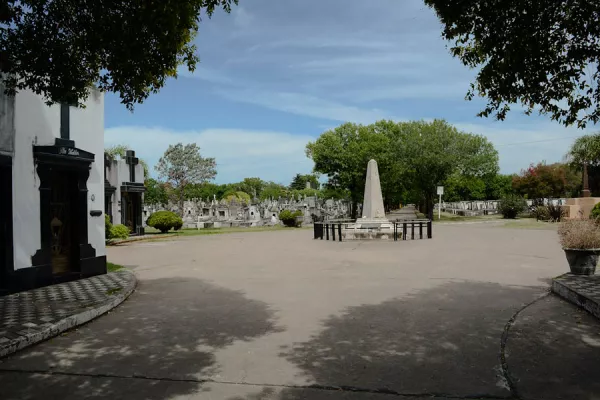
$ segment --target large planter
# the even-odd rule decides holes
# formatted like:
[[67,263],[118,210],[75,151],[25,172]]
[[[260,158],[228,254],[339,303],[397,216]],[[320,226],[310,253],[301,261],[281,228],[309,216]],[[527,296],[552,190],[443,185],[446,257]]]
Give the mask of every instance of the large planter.
[[564,249],[565,254],[570,267],[571,273],[578,275],[594,275],[600,254],[600,249]]

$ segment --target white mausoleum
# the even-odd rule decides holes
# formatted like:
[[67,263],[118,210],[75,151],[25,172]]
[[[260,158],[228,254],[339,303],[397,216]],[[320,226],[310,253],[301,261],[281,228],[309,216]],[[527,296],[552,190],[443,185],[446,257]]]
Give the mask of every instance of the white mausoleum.
[[0,82],[0,293],[19,291],[63,281],[106,273],[104,222],[104,100],[102,92],[93,91],[86,102],[86,108],[77,108],[64,105],[47,106],[43,98],[30,91],[20,91],[14,96],[6,96]]

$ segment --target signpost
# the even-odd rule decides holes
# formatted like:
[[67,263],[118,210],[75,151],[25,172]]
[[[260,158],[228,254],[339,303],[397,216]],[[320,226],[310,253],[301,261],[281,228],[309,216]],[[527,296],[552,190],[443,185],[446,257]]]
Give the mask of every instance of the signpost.
[[441,218],[441,212],[442,200],[442,196],[444,193],[444,187],[442,186],[437,186],[437,194],[439,195],[438,212],[438,220],[442,219]]

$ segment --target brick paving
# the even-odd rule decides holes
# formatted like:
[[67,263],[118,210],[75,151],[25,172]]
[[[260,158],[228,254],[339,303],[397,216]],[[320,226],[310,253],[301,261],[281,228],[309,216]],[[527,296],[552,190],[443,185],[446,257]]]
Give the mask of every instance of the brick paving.
[[[67,329],[89,320],[101,314],[103,309],[130,294],[135,286],[135,277],[131,272],[123,271],[45,287],[0,297],[0,356],[8,354],[16,349],[24,347],[20,343],[27,345],[37,342],[36,338],[46,339],[65,330],[60,327],[68,325]],[[67,324],[60,322],[70,318]],[[98,314],[95,310],[102,311]],[[82,318],[86,320],[81,322]]]

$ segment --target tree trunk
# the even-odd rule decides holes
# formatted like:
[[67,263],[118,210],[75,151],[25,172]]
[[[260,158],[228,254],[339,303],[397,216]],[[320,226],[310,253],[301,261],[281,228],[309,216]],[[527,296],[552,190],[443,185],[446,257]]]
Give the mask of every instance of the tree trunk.
[[184,216],[184,187],[180,186],[179,201],[179,203],[180,215],[182,219]]

